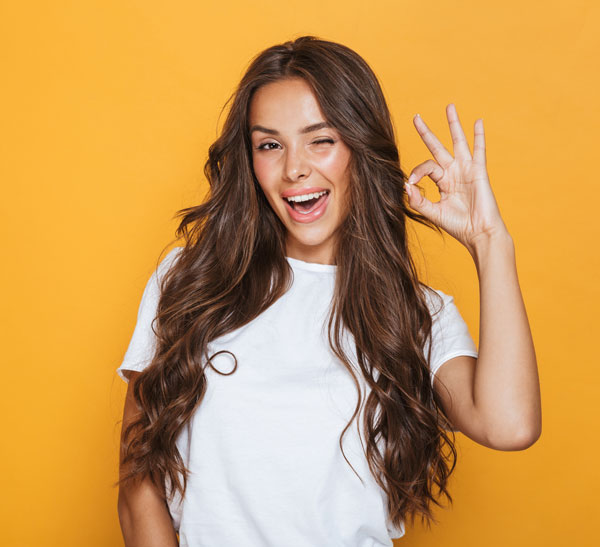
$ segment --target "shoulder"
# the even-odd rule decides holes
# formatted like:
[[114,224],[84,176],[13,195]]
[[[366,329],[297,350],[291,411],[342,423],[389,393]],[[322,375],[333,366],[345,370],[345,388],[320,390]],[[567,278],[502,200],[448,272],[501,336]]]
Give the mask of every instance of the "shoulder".
[[433,318],[449,307],[453,304],[454,298],[452,295],[447,294],[440,290],[421,283],[421,289],[430,313]]
[[147,281],[146,286],[144,290],[143,301],[150,301],[156,303],[158,300],[164,280],[166,275],[171,269],[177,260],[181,255],[183,247],[175,247],[168,252],[163,258],[159,258],[155,267]]
[[177,246],[179,247],[175,247],[168,252],[160,262],[157,269],[158,273],[166,273],[174,264],[181,255],[184,249],[184,247]]
[[181,256],[183,251],[184,247],[174,247],[161,259],[159,259],[159,263],[154,272],[153,276],[155,277],[156,281],[160,283],[165,276],[174,265]]

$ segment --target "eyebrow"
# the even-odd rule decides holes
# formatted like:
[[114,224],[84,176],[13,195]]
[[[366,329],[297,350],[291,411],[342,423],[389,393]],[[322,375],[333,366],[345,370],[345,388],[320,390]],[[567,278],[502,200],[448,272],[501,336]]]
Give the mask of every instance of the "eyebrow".
[[[331,128],[332,126],[327,122],[320,122],[315,124],[310,125],[303,128],[299,131],[300,134],[304,134],[312,132],[324,128]],[[267,128],[263,126],[259,125],[253,125],[250,130],[250,135],[255,131],[259,131],[270,134],[275,135],[279,135],[278,131],[274,129]]]

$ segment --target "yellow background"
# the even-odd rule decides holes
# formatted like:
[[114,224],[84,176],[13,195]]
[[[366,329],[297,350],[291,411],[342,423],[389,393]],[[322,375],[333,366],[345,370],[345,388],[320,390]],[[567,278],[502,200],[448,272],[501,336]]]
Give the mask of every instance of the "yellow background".
[[[202,168],[219,123],[218,113],[253,56],[266,47],[307,33],[348,45],[364,57],[380,79],[394,118],[403,167],[407,172],[430,156],[411,123],[417,111],[449,148],[451,143],[443,108],[454,101],[471,144],[474,119],[484,118],[490,177],[502,214],[515,241],[520,279],[536,345],[543,400],[543,431],[539,442],[524,452],[499,452],[480,446],[458,433],[459,462],[451,483],[454,507],[436,511],[441,523],[431,531],[410,527],[396,545],[419,546],[593,545],[597,536],[599,355],[598,351],[598,175],[600,11],[596,1],[365,1],[242,2],[74,1],[0,3],[0,168],[3,247],[2,288],[2,485],[0,543],[7,546],[122,546],[116,508],[117,451],[125,384],[115,375],[132,333],[141,292],[161,250],[174,236],[174,211],[199,202],[205,190]],[[427,263],[420,262],[429,282],[452,295],[478,341],[478,288],[475,268],[467,251],[451,238],[418,231]]]

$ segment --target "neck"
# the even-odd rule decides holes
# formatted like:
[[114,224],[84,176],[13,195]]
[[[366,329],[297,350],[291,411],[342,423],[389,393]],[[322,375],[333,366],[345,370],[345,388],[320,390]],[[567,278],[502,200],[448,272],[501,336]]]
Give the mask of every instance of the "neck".
[[333,250],[331,245],[304,245],[297,241],[287,241],[286,248],[286,256],[306,262],[329,265],[334,265],[335,262]]

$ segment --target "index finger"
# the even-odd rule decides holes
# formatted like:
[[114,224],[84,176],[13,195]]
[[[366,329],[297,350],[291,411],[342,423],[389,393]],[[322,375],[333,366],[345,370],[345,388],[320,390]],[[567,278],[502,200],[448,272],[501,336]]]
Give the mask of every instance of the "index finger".
[[433,155],[436,161],[443,167],[445,167],[453,161],[453,157],[437,138],[422,119],[418,113],[413,117],[413,122],[419,134],[427,147]]

